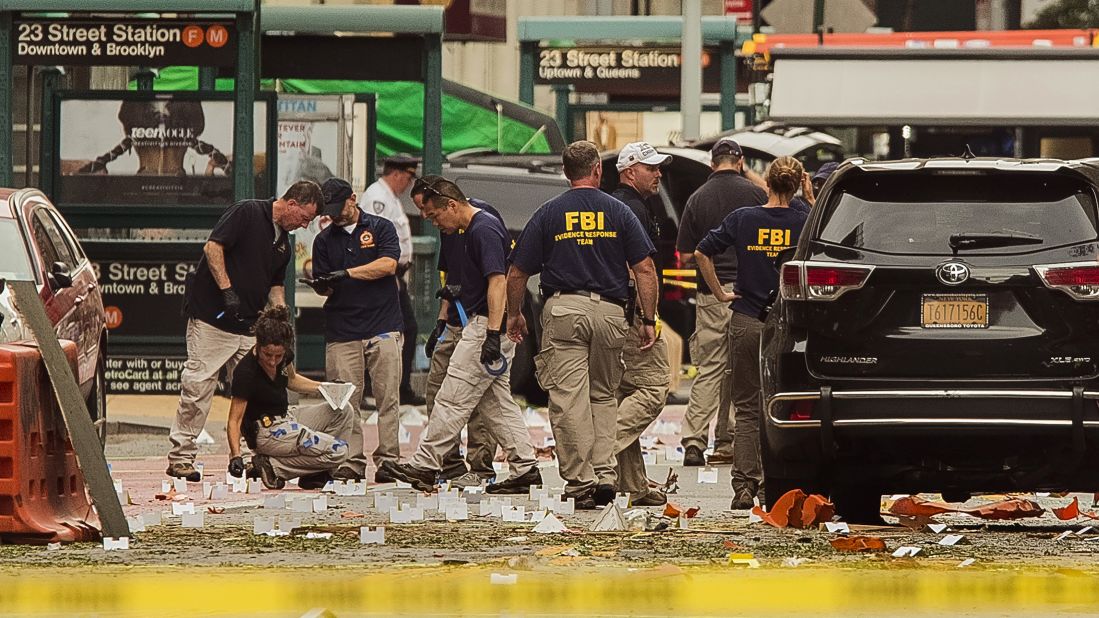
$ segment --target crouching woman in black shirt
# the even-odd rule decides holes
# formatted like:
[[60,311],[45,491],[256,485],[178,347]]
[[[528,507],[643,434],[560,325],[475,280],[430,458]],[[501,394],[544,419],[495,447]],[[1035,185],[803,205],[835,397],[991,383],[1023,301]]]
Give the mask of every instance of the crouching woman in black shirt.
[[326,402],[289,409],[287,389],[304,394],[317,394],[321,384],[296,373],[293,363],[293,331],[287,306],[274,306],[261,312],[254,326],[256,344],[237,366],[233,374],[227,431],[231,457],[228,471],[237,477],[245,473],[240,451],[241,435],[256,454],[252,457],[253,471],[269,489],[281,489],[287,480],[300,477],[299,487],[310,490],[322,487],[330,478],[330,472],[346,461],[349,454],[347,439],[351,435],[353,414],[349,404],[335,411]]

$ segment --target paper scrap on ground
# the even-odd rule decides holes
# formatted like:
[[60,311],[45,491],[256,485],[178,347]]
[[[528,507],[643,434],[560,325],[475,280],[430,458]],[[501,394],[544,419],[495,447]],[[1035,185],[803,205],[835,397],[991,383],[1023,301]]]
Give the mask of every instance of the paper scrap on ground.
[[533,529],[534,532],[545,534],[566,532],[568,528],[552,513],[543,518]]
[[825,531],[833,533],[848,534],[850,531],[848,524],[845,522],[824,522]]
[[914,557],[921,552],[921,548],[908,546],[900,547],[892,553],[892,556],[897,558],[908,557]]
[[718,470],[715,468],[706,467],[698,469],[698,484],[718,484]]
[[788,527],[802,529],[815,527],[822,523],[831,521],[835,513],[834,505],[821,495],[807,495],[800,489],[794,489],[782,495],[769,512],[765,511],[759,506],[753,507],[752,512],[759,516],[764,522],[778,528],[784,528]]
[[517,583],[517,578],[518,574],[506,574],[492,573],[490,577],[490,584],[495,585],[513,585]]
[[329,532],[308,532],[304,538],[314,540],[327,540],[332,538],[333,534]]
[[628,528],[621,509],[617,504],[612,502],[604,507],[601,514],[589,528],[590,531],[622,531]]
[[731,553],[728,557],[728,564],[732,566],[745,566],[749,568],[759,568],[760,564],[753,554]]
[[945,536],[941,539],[938,544],[944,546],[953,546],[958,544],[962,544],[966,542],[964,535],[956,534],[950,534]]
[[348,404],[355,389],[354,384],[348,383],[321,382],[319,386],[319,392],[332,410],[339,410]]
[[968,567],[974,564],[976,560],[972,558],[967,558],[957,565],[957,568],[963,568]]

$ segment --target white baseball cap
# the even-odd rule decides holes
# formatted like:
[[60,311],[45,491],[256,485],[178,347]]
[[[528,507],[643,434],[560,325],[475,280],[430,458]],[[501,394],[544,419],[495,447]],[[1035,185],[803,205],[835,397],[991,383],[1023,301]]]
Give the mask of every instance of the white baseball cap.
[[671,161],[672,157],[669,155],[659,153],[653,146],[646,142],[632,142],[623,147],[619,155],[617,163],[617,170],[620,172],[637,163],[642,163],[650,165],[663,165]]

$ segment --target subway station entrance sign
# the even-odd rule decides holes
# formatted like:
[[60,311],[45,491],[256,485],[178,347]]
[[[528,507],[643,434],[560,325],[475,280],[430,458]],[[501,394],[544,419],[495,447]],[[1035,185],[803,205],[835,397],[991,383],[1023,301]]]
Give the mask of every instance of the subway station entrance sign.
[[231,67],[236,63],[236,29],[232,21],[178,19],[137,20],[97,19],[62,20],[17,18],[14,23],[13,51],[15,63],[31,65],[161,66],[184,65]]

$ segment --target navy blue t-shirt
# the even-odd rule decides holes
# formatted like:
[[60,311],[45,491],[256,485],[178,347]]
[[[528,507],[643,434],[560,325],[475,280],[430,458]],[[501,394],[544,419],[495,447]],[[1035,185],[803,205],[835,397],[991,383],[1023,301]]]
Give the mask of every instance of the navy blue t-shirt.
[[545,203],[536,211],[520,236],[511,257],[512,263],[526,274],[531,275],[541,272],[541,285],[547,294],[559,291],[587,291],[623,301],[629,296],[628,265],[635,265],[655,253],[654,247],[638,219],[624,203],[596,189],[573,188]]
[[703,254],[711,257],[733,246],[738,262],[738,268],[734,291],[739,297],[731,304],[734,311],[753,317],[758,317],[764,306],[771,291],[778,287],[778,271],[773,261],[780,251],[797,244],[803,226],[808,214],[792,208],[759,206],[740,208],[729,214],[718,228],[711,230],[698,245],[697,250]]
[[[461,288],[458,296],[464,307],[467,315],[488,315],[487,291],[489,275],[506,274],[509,242],[509,235],[501,220],[483,210],[474,214],[469,226],[464,232],[465,253],[468,264],[463,268]],[[489,329],[497,329],[500,325],[489,325]]]
[[[441,234],[440,239],[440,251],[438,263],[438,269],[446,273],[446,285],[463,286],[463,273],[467,271],[476,272],[475,268],[466,253],[465,231],[461,230],[451,234]],[[484,201],[476,199],[469,199],[470,204],[492,215],[503,222],[502,217],[496,209]],[[456,304],[452,303],[448,307],[447,322],[453,326],[462,326]],[[504,240],[503,248],[506,256],[511,246],[509,234]]]
[[[399,332],[404,328],[398,296],[397,276],[391,275],[370,281],[348,278],[338,282],[324,303],[326,342],[343,342],[364,340],[389,332]],[[398,237],[394,225],[388,219],[365,213],[360,213],[359,221],[351,233],[334,224],[321,231],[313,242],[313,276],[318,277],[334,271],[364,265],[384,257],[399,259],[401,254]]]

